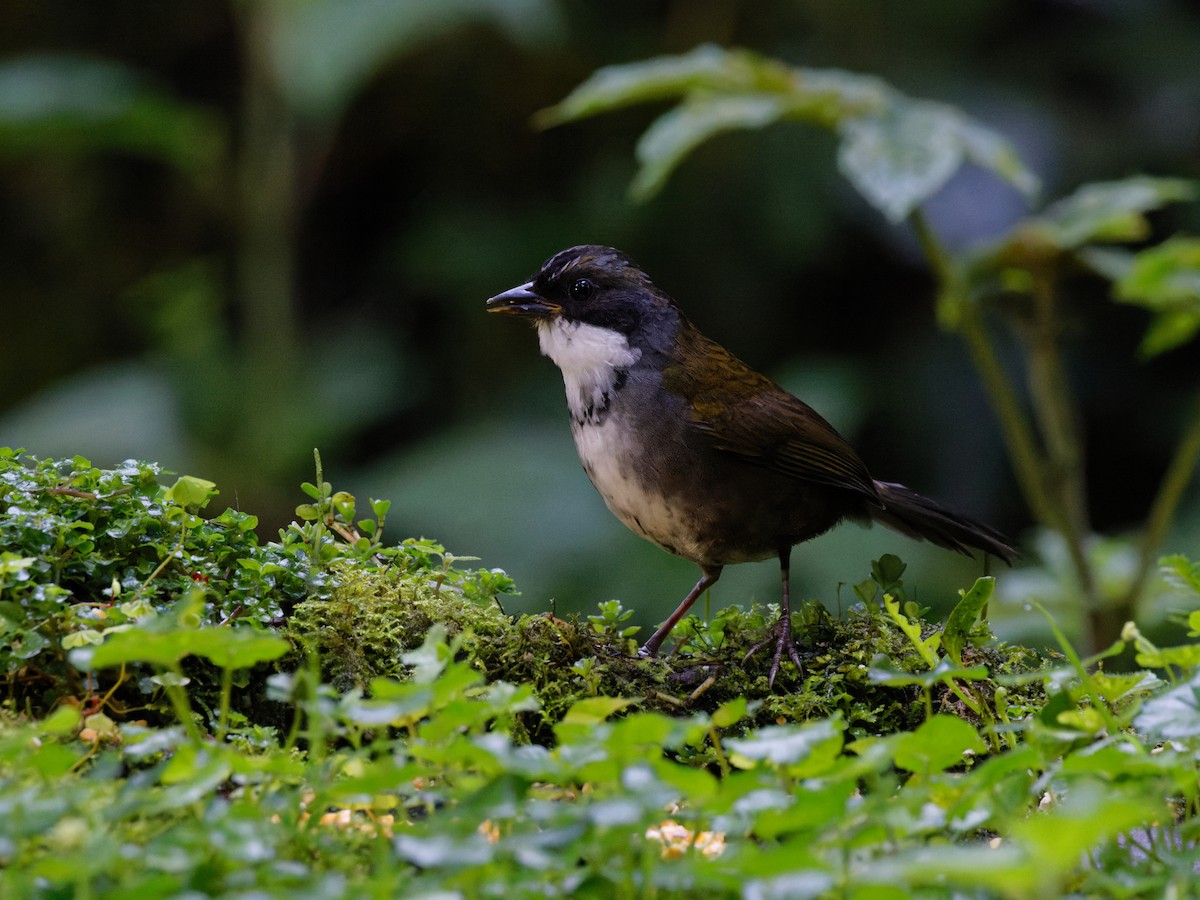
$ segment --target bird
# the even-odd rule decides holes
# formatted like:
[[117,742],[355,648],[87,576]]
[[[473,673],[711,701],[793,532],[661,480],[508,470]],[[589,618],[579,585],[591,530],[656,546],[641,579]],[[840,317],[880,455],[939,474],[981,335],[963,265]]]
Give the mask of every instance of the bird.
[[612,513],[633,532],[699,567],[701,577],[679,605],[642,646],[639,655],[652,658],[695,601],[718,580],[725,566],[778,558],[781,581],[779,615],[763,639],[742,659],[774,644],[769,683],[772,688],[784,656],[804,671],[791,630],[790,559],[793,546],[825,533],[843,520],[882,524],[902,534],[971,556],[972,548],[1013,564],[1017,550],[1001,533],[896,483],[875,480],[851,445],[811,407],[701,333],[668,294],[625,254],[605,245],[579,245],[551,256],[529,281],[487,299],[486,311],[529,320],[536,328],[540,349],[562,372],[573,439],[584,470]]

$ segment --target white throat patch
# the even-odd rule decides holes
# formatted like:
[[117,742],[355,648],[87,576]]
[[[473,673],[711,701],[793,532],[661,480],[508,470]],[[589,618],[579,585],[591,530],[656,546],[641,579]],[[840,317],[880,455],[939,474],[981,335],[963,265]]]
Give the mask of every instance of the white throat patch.
[[611,394],[620,376],[620,371],[634,364],[642,356],[639,349],[630,347],[625,336],[616,331],[580,322],[571,322],[558,318],[538,321],[537,326],[541,351],[559,367],[563,375],[568,406],[573,420],[580,423],[597,420],[611,399]]

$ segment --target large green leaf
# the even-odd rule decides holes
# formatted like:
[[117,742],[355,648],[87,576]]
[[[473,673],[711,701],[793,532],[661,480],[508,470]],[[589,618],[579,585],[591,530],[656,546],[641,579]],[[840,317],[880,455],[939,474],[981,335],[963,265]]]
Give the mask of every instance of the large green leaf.
[[894,748],[896,766],[912,772],[927,774],[938,772],[962,763],[967,754],[981,754],[987,749],[974,728],[962,719],[940,713],[926,721],[915,731],[898,736]]
[[990,170],[1028,194],[1036,190],[1036,181],[1006,139],[946,105],[908,98],[877,78],[836,70],[794,68],[750,52],[702,45],[689,53],[600,69],[557,105],[537,114],[539,125],[550,126],[638,104],[674,100],[680,103],[653,123],[638,143],[637,156],[641,167],[632,186],[633,195],[644,200],[660,189],[671,173],[693,149],[719,133],[736,129],[757,129],[784,119],[800,121],[839,133],[839,167],[868,201],[893,220],[900,220],[939,189],[966,160]]
[[751,768],[760,761],[789,770],[794,776],[805,777],[822,774],[833,764],[843,748],[845,723],[840,714],[800,726],[789,725],[764,727],[742,738],[729,738],[726,742],[731,754],[731,762],[740,768]]
[[892,91],[882,112],[845,119],[838,128],[843,139],[838,152],[839,169],[871,203],[893,221],[900,221],[927,199],[937,192],[967,160],[990,170],[1027,194],[1037,193],[1038,179],[1024,166],[1013,147],[997,133],[973,121],[955,109],[943,104],[911,99]]
[[1157,697],[1146,701],[1134,720],[1134,726],[1154,741],[1195,739],[1200,737],[1200,671],[1193,673],[1190,678]]
[[137,627],[108,636],[102,645],[77,648],[69,654],[71,662],[79,669],[102,669],[126,663],[143,662],[162,667],[172,667],[188,655],[203,656],[222,668],[240,669],[278,658],[288,651],[290,644],[279,636],[259,632],[246,628],[206,628],[194,629],[180,628],[158,632]]
[[277,79],[294,112],[307,119],[326,122],[338,116],[348,101],[388,60],[421,43],[469,22],[490,22],[503,27],[513,38],[528,41],[545,40],[557,30],[558,13],[546,0],[322,0],[270,4],[271,20],[262,32],[268,36],[269,57]]
[[893,221],[900,221],[921,202],[936,193],[954,173],[962,162],[963,151],[950,118],[932,105],[897,103],[881,114],[847,119],[839,128],[842,139],[838,152],[838,167],[864,197]]

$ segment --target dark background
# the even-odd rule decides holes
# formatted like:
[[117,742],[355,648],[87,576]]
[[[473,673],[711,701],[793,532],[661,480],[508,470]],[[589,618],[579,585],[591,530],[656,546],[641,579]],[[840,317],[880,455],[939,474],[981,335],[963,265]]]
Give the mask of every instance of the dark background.
[[[623,530],[607,513],[574,460],[558,374],[526,327],[483,315],[484,299],[527,278],[544,258],[572,243],[612,243],[634,256],[706,332],[816,406],[853,441],[877,477],[902,481],[1024,539],[1026,584],[1053,578],[1055,563],[1030,526],[965,350],[934,323],[931,280],[908,230],[887,225],[835,171],[833,137],[796,124],[717,138],[688,159],[660,196],[641,206],[627,200],[637,137],[662,109],[643,107],[539,133],[529,121],[601,66],[686,51],[703,42],[747,47],[798,65],[875,73],[909,94],[954,103],[1013,140],[1052,200],[1082,183],[1141,173],[1200,177],[1200,7],[1184,0],[815,2],[452,0],[437,2],[67,2],[8,0],[0,11],[0,442],[43,456],[82,454],[105,466],[134,455],[219,482],[222,502],[259,514],[265,538],[290,518],[319,446],[327,480],[358,495],[393,499],[389,536],[425,535],[514,575],[523,591],[513,610],[587,610],[615,595],[648,622],[672,607],[696,573]],[[1197,376],[1194,344],[1145,365],[1134,358],[1146,314],[1111,303],[1101,283],[1081,279],[1066,291],[1068,360],[1085,411],[1096,530],[1118,536],[1139,524],[1181,425],[1181,397]],[[845,528],[795,552],[796,592],[836,604],[882,552],[903,555],[920,601],[943,606],[980,566],[879,531]],[[1026,211],[1022,199],[985,173],[966,169],[930,205],[933,225],[957,249],[994,238]],[[728,572],[713,601],[776,600],[776,567],[769,563]],[[1193,492],[1168,549],[1196,552],[1200,507]],[[1200,227],[1194,207],[1158,222],[1165,231]]]

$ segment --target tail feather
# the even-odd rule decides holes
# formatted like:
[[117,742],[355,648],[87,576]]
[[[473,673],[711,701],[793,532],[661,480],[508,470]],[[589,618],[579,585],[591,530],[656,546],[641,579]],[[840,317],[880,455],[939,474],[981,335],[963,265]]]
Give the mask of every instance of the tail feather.
[[882,506],[870,511],[873,520],[905,535],[918,540],[927,540],[937,545],[970,556],[972,548],[994,555],[1011,565],[1017,557],[1017,552],[1005,536],[986,525],[948,510],[936,502],[899,484],[874,481]]

